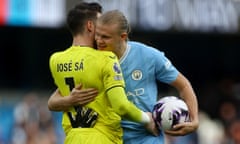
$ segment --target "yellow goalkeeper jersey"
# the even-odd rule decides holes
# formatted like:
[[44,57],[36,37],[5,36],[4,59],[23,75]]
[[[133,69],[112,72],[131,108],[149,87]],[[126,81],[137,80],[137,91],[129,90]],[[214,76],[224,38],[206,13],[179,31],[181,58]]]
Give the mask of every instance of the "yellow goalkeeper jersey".
[[[111,88],[116,86],[120,86],[125,87],[125,86],[120,66],[116,55],[111,52],[104,51],[98,51],[92,48],[88,47],[73,46],[64,51],[54,53],[50,58],[49,63],[51,72],[55,83],[63,96],[69,95],[72,88],[79,83],[83,84],[83,88],[97,88],[99,93],[95,100],[87,105],[85,106],[92,109],[98,113],[98,116],[96,124],[93,128],[100,131],[112,139],[116,139],[116,136],[121,139],[122,133],[122,129],[120,123],[121,117],[115,113],[111,107],[106,95],[106,91]],[[62,125],[64,130],[66,134],[72,129],[70,121],[66,112],[64,112],[62,121]],[[73,107],[70,112],[74,114],[76,113]]]

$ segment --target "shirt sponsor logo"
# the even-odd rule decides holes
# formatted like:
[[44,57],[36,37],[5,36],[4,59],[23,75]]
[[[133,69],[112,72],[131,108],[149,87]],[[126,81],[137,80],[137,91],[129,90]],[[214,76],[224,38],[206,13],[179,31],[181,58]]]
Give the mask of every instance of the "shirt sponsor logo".
[[144,88],[138,88],[136,89],[132,90],[134,91],[129,91],[127,92],[127,96],[139,96],[144,95]]
[[145,94],[144,89],[145,88],[138,88],[131,91],[129,91],[125,94],[127,94],[129,100],[135,104],[136,104],[140,103],[141,99],[140,101],[140,96],[144,95]]

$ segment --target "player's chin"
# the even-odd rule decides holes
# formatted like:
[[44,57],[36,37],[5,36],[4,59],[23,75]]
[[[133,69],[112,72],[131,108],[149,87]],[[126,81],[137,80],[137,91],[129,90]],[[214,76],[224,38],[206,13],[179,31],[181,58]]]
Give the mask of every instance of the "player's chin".
[[98,50],[102,50],[102,51],[106,49],[103,47],[97,47]]

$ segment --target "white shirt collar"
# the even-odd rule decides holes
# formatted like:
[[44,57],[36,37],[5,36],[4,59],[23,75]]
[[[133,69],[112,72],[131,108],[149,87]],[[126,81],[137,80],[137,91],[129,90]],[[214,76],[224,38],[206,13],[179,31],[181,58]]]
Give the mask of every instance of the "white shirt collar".
[[125,51],[119,61],[121,65],[122,61],[123,63],[124,61],[125,60],[127,56],[130,51],[131,47],[131,45],[127,44],[126,50]]

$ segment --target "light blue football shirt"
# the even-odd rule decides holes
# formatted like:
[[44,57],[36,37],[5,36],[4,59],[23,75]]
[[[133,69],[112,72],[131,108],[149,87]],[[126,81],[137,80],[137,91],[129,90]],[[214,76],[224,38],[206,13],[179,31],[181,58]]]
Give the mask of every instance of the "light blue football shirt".
[[[171,83],[176,79],[179,72],[171,63],[167,57],[165,57],[164,53],[154,48],[138,42],[129,41],[127,48],[124,54],[120,60],[121,67],[126,84],[126,92],[128,99],[132,102],[139,108],[144,111],[148,111],[151,112],[155,103],[156,103],[158,95],[157,82],[158,81],[165,83]],[[152,144],[164,144],[164,139],[162,133],[157,137],[154,136],[147,132],[145,128],[140,124],[128,121],[122,121],[122,126],[124,129],[124,144],[139,144],[143,143]]]

